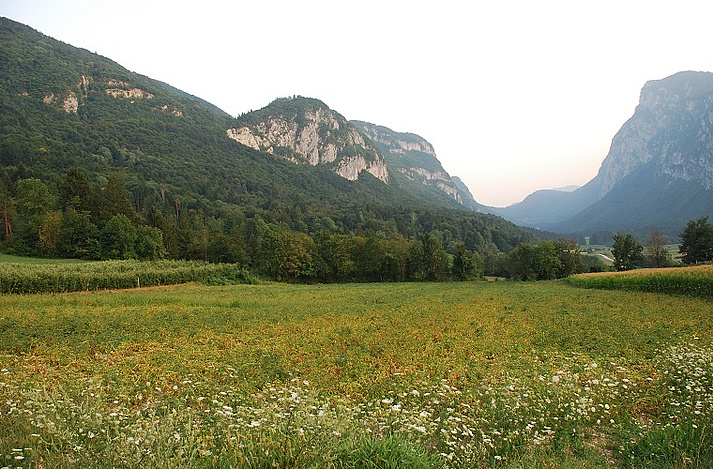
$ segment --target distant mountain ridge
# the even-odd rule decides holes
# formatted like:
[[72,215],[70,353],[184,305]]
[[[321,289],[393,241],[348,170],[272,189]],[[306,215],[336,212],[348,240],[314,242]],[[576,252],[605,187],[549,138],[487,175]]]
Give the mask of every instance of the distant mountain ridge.
[[675,234],[690,219],[712,214],[713,208],[713,73],[688,71],[678,73],[664,79],[647,82],[642,89],[639,103],[633,115],[613,138],[609,153],[603,162],[599,172],[589,183],[573,192],[541,191],[532,194],[520,203],[503,209],[493,209],[492,212],[519,224],[560,232],[590,232],[600,230],[629,230],[645,232],[656,226]]
[[362,121],[351,121],[354,125],[379,147],[383,155],[393,179],[403,188],[413,192],[425,194],[424,189],[428,189],[433,197],[441,198],[445,195],[450,201],[467,208],[473,209],[479,206],[463,183],[458,184],[443,168],[432,145],[421,136],[411,133],[396,132],[386,127]]

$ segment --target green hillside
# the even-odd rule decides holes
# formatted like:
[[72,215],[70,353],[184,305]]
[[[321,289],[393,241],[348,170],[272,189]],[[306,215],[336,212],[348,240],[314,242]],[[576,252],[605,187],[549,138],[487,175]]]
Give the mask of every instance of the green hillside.
[[[156,80],[129,71],[108,59],[50,38],[5,18],[0,20],[0,216],[0,245],[7,253],[96,259],[113,258],[176,258],[236,262],[280,278],[328,279],[315,272],[333,267],[336,261],[314,258],[322,240],[338,234],[349,249],[349,259],[359,258],[358,250],[369,240],[391,246],[403,241],[407,249],[417,250],[423,234],[430,234],[448,256],[461,241],[469,252],[492,255],[535,237],[534,232],[523,230],[498,218],[441,206],[365,174],[351,182],[323,167],[294,164],[277,155],[258,152],[226,138],[226,129],[236,121],[213,105]],[[407,258],[386,249],[383,262],[398,257],[402,271]],[[308,107],[318,100],[292,100],[291,105]],[[385,278],[373,272],[358,279]],[[276,252],[285,257],[275,261]]]

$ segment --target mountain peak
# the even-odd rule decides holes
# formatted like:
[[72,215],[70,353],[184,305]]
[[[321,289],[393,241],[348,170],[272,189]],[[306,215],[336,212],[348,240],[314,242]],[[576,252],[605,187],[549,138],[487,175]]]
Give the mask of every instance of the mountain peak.
[[685,71],[677,73],[664,79],[647,82],[642,89],[639,103],[633,116],[627,121],[614,138],[609,152],[597,176],[601,184],[600,193],[602,198],[620,181],[644,164],[653,163],[657,168],[657,172],[688,181],[696,181],[709,190],[713,188],[713,136],[710,123],[713,119],[713,73]]
[[667,94],[678,99],[695,96],[706,95],[713,93],[713,73],[696,71],[682,71],[662,79],[648,81],[641,90],[640,104],[647,106],[656,105],[657,101],[651,101],[654,96]]
[[339,175],[349,180],[356,180],[362,172],[367,172],[385,183],[389,183],[389,175],[381,153],[352,123],[318,99],[297,96],[289,98],[278,98],[264,108],[239,116],[227,130],[227,136],[239,143],[260,151],[278,155],[292,162],[326,166]]

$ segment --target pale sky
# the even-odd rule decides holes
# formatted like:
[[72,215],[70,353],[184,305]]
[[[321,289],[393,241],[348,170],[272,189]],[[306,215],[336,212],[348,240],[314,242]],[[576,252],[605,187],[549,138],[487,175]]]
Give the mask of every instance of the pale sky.
[[26,24],[49,36],[107,57],[131,70],[162,81],[211,102],[232,115],[262,108],[278,97],[301,95],[319,99],[348,119],[364,120],[402,132],[418,133],[431,143],[447,173],[461,177],[480,204],[503,206],[516,202],[537,189],[584,184],[595,176],[615,134],[635,110],[641,88],[647,80],[660,79],[682,70],[713,71],[711,24],[713,4],[710,0],[486,1],[417,1],[363,0],[352,2],[305,0],[200,1],[0,0],[0,15]]

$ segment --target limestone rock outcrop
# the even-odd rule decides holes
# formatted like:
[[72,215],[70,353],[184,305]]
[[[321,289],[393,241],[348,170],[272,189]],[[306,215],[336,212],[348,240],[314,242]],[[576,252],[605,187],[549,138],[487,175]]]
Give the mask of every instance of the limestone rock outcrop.
[[417,134],[396,132],[386,127],[360,121],[352,122],[369,138],[379,145],[388,165],[393,172],[398,172],[410,181],[418,183],[429,187],[448,196],[460,205],[465,205],[465,201],[472,199],[472,196],[465,198],[451,177],[442,167],[431,144]]
[[228,138],[259,151],[279,155],[295,163],[326,166],[341,176],[349,180],[356,180],[362,172],[367,172],[385,183],[389,183],[389,174],[380,151],[353,124],[318,100],[300,97],[278,99],[263,109],[249,113],[238,118],[226,132]]

